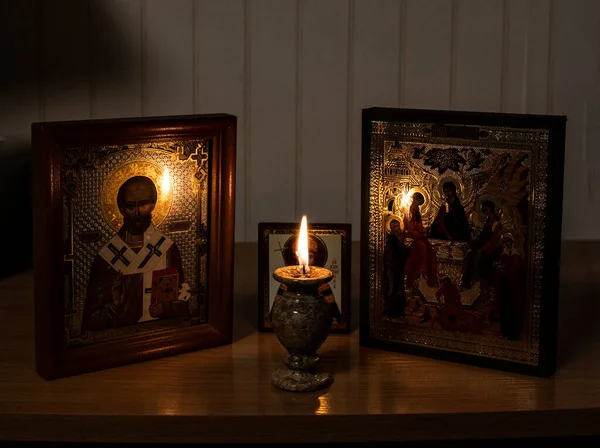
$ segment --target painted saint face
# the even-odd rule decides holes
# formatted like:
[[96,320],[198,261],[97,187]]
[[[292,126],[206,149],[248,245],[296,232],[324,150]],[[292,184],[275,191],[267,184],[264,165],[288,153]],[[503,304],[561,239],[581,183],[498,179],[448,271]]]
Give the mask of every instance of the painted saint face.
[[423,205],[424,201],[424,200],[421,195],[417,193],[418,194],[414,194],[411,199],[411,205],[418,208],[419,206]]
[[444,188],[443,190],[444,196],[445,196],[447,200],[451,200],[455,195],[451,188]]
[[123,198],[122,208],[120,208],[126,230],[133,235],[138,235],[144,233],[151,223],[152,219],[152,215],[155,205],[152,201],[152,190],[148,183],[141,181],[131,183],[125,187]]

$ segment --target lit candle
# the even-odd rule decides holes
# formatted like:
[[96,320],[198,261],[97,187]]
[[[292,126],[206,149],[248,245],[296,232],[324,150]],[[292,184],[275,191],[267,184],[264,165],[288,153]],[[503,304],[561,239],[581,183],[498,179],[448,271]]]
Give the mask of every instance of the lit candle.
[[333,279],[333,273],[328,269],[317,266],[309,266],[309,254],[307,218],[303,216],[299,232],[296,254],[299,264],[295,266],[286,266],[275,269],[273,278],[284,285],[271,310],[271,320],[275,334],[284,347],[289,351],[284,361],[286,368],[274,371],[272,375],[273,384],[282,389],[292,391],[313,391],[329,386],[333,381],[331,375],[326,373],[315,373],[315,366],[319,359],[316,351],[326,339],[331,327],[333,308],[324,295],[322,287]]
[[295,253],[298,260],[298,265],[286,266],[276,269],[273,276],[280,282],[286,284],[289,282],[296,284],[302,284],[306,286],[329,282],[333,277],[332,272],[328,269],[317,266],[309,266],[310,257],[309,253],[307,216],[303,216],[301,222],[299,234]]
[[301,270],[303,275],[306,275],[309,271],[309,261],[308,240],[307,221],[307,217],[303,216],[302,218],[296,254],[298,258],[299,264]]

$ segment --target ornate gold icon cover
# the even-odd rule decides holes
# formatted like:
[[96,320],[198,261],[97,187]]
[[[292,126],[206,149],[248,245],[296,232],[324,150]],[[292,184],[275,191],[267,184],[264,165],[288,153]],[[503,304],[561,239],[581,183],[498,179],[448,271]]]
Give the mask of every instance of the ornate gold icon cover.
[[123,146],[69,148],[65,150],[65,159],[62,174],[64,181],[63,195],[65,283],[65,335],[70,346],[106,341],[172,327],[195,325],[206,321],[205,297],[207,276],[206,235],[208,207],[208,179],[209,141],[197,141],[149,143]]
[[541,310],[547,216],[550,128],[455,124],[449,119],[444,123],[420,118],[417,122],[373,119],[363,121],[363,132],[369,132],[368,147],[364,148],[363,210],[368,228],[363,230],[363,293],[367,298],[362,310],[368,315],[362,328],[361,340],[369,345],[391,347],[394,342],[440,352],[452,352],[536,366],[540,363]]

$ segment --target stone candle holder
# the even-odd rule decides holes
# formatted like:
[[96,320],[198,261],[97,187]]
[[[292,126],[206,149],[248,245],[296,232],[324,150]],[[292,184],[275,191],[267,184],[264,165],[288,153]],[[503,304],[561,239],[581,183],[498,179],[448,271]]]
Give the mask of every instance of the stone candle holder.
[[277,369],[272,375],[272,381],[275,386],[288,391],[303,392],[318,390],[330,386],[333,381],[332,375],[325,373],[316,373],[316,366],[319,360],[316,352],[327,338],[332,324],[332,310],[330,305],[319,291],[319,286],[327,283],[333,279],[333,274],[329,269],[311,266],[305,274],[300,266],[288,266],[274,270],[273,277],[279,282],[286,285],[286,289],[273,306],[271,319],[274,331],[278,339],[288,352],[284,359],[286,368]]

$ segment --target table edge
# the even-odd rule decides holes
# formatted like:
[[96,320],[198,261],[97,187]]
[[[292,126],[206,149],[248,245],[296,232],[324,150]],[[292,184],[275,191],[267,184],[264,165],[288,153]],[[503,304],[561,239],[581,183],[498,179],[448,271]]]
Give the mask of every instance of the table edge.
[[465,413],[350,415],[307,415],[303,416],[285,415],[194,416],[178,415],[98,415],[8,414],[0,415],[0,440],[20,441],[83,442],[273,442],[387,442],[430,440],[581,436],[600,435],[600,406],[599,408]]

